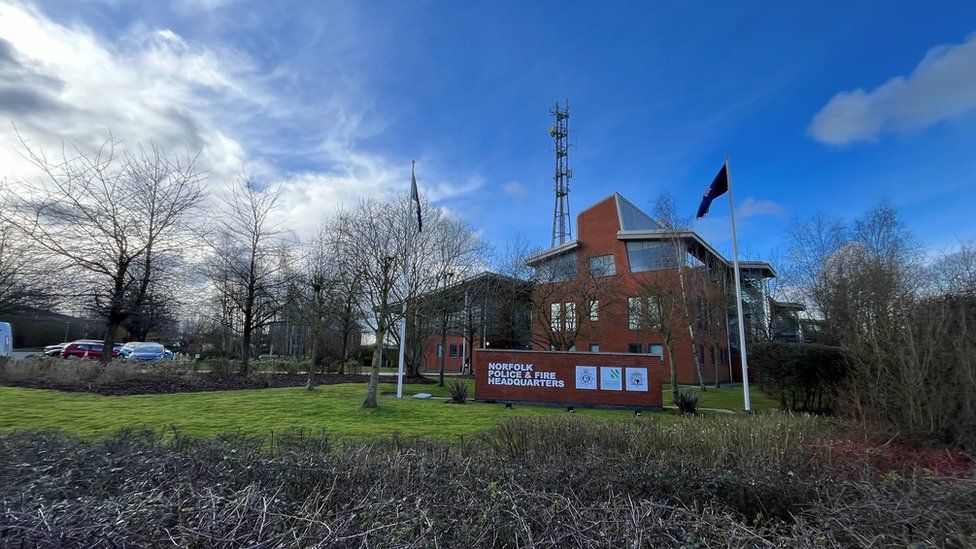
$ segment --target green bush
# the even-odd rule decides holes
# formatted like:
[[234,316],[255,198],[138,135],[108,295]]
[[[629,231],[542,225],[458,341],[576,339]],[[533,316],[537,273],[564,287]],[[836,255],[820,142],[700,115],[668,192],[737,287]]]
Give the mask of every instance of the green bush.
[[467,383],[463,380],[459,380],[455,379],[450,385],[449,390],[452,401],[458,404],[463,404],[467,401],[468,395],[468,388]]
[[238,374],[239,368],[239,364],[237,361],[222,357],[216,357],[205,360],[204,362],[211,374],[216,376],[225,377]]
[[834,409],[838,392],[848,373],[848,367],[844,352],[841,348],[816,344],[766,342],[754,346],[750,351],[749,362],[757,371],[761,390],[779,401],[782,409],[830,414]]
[[674,400],[674,405],[678,408],[679,414],[687,414],[694,415],[697,411],[699,400],[699,396],[698,392],[685,390],[678,393]]

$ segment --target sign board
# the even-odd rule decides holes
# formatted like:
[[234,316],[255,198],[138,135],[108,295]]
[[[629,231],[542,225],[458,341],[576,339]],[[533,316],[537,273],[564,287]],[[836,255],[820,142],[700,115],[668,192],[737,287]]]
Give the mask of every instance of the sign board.
[[478,349],[474,351],[475,400],[482,401],[544,403],[573,406],[619,407],[641,409],[660,408],[662,404],[663,365],[659,359],[646,355],[619,353],[599,353],[509,350],[503,349]]

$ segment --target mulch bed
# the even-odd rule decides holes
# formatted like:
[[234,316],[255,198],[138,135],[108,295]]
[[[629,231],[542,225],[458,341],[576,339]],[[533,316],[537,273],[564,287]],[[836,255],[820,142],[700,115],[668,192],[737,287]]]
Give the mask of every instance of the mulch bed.
[[[134,379],[96,384],[63,384],[40,380],[1,381],[0,385],[27,388],[55,390],[66,392],[84,392],[110,396],[114,396],[214,391],[294,387],[303,387],[307,382],[307,374],[259,374],[245,378],[237,376],[217,376],[209,374],[199,374],[192,379],[176,378],[158,378]],[[369,375],[363,374],[324,374],[316,376],[316,385],[330,385],[346,383],[368,383]],[[419,384],[436,384],[437,382],[424,377],[404,378],[404,383]],[[380,384],[395,384],[397,380],[395,376],[380,376]]]

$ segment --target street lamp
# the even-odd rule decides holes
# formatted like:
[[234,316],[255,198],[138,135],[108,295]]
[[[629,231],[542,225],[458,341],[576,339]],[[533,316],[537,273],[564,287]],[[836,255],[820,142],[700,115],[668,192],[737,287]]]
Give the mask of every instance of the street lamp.
[[445,271],[443,274],[444,285],[441,297],[442,305],[442,320],[441,343],[441,353],[439,367],[439,386],[445,386],[444,378],[445,372],[445,363],[447,352],[446,336],[447,334],[447,288],[450,280],[455,274],[451,271]]

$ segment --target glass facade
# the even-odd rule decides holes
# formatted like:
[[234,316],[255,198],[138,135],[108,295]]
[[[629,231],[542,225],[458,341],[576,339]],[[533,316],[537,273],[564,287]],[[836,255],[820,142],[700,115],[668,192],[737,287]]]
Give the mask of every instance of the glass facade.
[[678,262],[674,244],[670,242],[650,241],[628,241],[626,245],[631,272],[644,272],[664,269],[675,268]]

